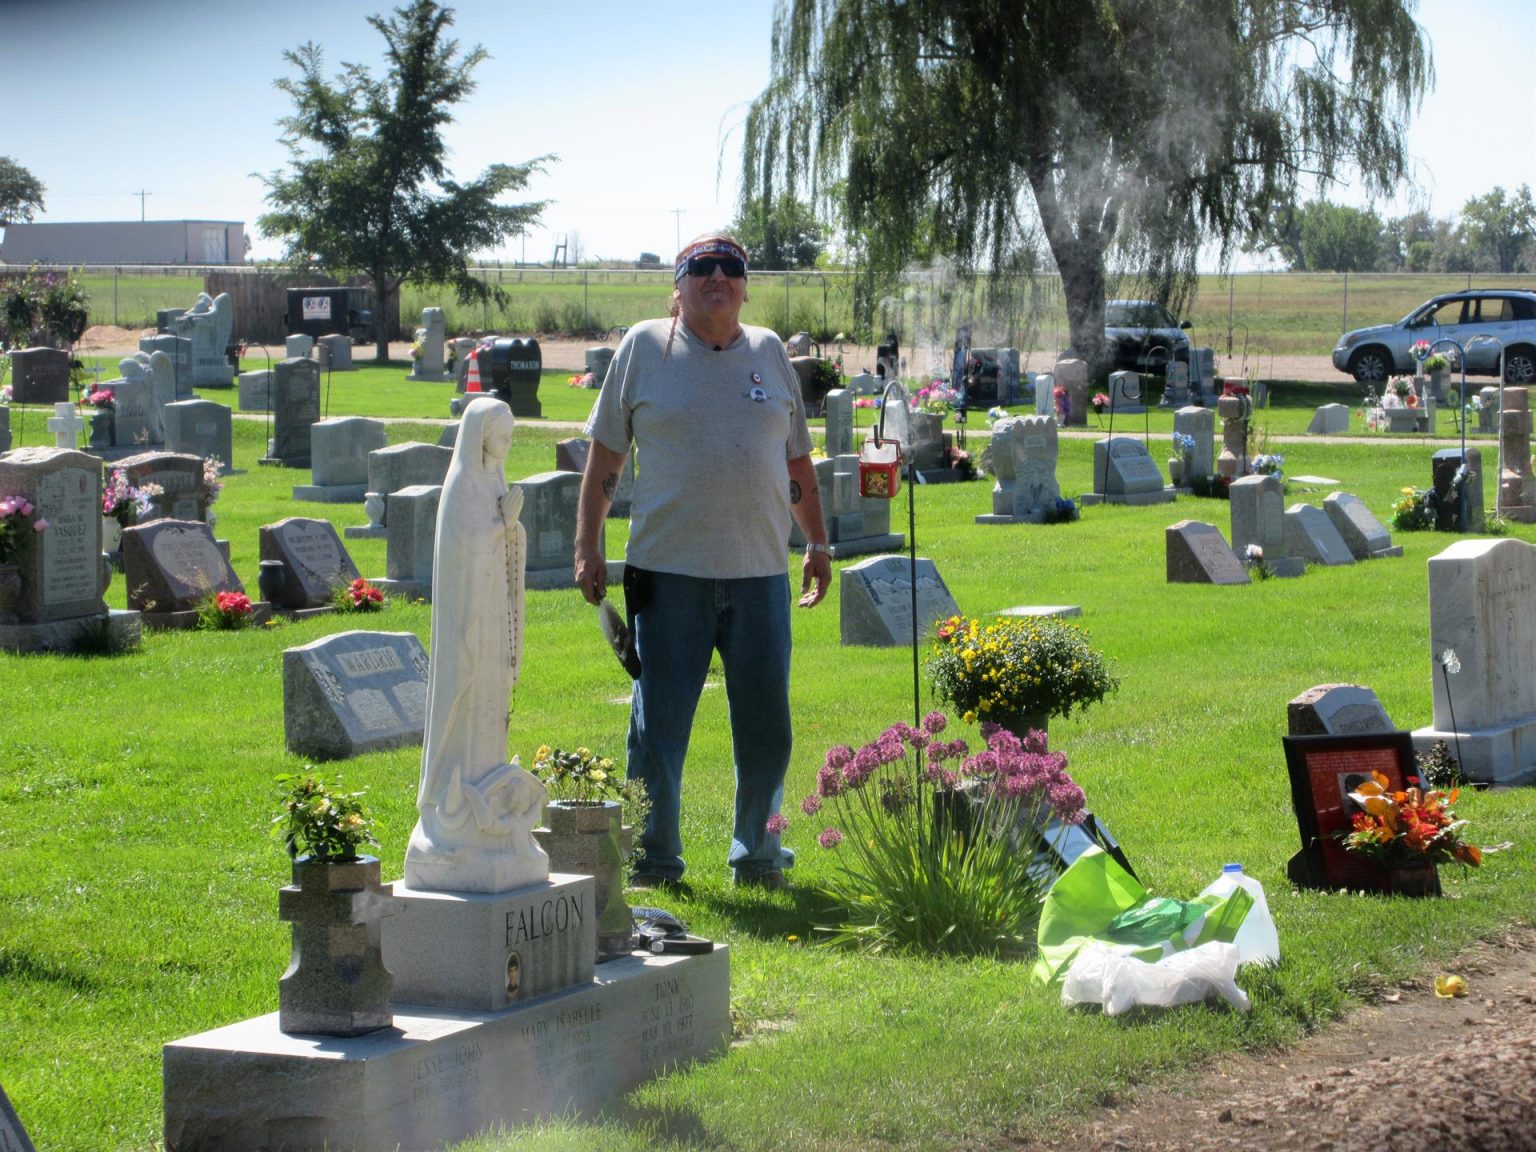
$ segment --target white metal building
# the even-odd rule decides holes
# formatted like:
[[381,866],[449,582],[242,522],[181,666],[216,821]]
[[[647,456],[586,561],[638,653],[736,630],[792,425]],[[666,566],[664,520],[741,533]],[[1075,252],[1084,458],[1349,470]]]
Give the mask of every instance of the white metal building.
[[4,228],[4,241],[0,245],[0,261],[10,265],[28,266],[32,263],[86,265],[150,264],[224,265],[244,263],[244,222],[193,220],[141,222],[11,223]]

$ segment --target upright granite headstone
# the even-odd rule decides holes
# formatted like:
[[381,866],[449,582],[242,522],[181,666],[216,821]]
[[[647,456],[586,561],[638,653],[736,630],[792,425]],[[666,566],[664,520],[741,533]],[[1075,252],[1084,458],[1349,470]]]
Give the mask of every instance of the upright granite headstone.
[[328,349],[330,371],[355,371],[352,342],[349,336],[338,334],[330,334],[319,338],[318,345]]
[[285,350],[286,358],[296,358],[305,359],[310,358],[315,342],[313,337],[303,333],[289,334],[285,340]]
[[873,396],[878,394],[882,386],[878,378],[867,372],[861,372],[849,378],[846,386],[848,391],[856,396]]
[[289,612],[305,611],[328,606],[335,591],[359,578],[359,572],[329,520],[291,517],[259,528],[259,556],[261,561],[280,563],[283,574],[281,590],[272,599],[273,606]]
[[1189,404],[1189,363],[1175,360],[1166,365],[1163,391],[1159,403],[1159,407],[1176,409]]
[[823,401],[826,435],[825,455],[830,458],[854,452],[852,393],[846,389],[838,388],[829,391]]
[[1165,489],[1162,474],[1143,443],[1131,437],[1115,436],[1094,443],[1093,491],[1109,503],[1144,505],[1171,502],[1175,499],[1174,492]]
[[193,455],[202,458],[215,457],[220,463],[220,475],[232,475],[232,414],[229,407],[212,401],[199,399],[169,403],[163,410],[166,450],[172,453]]
[[195,612],[208,595],[224,591],[245,592],[243,585],[226,560],[207,523],[163,518],[123,530],[123,563],[129,606],[146,614],[148,623],[159,623],[173,614]]
[[315,423],[311,429],[312,484],[293,487],[292,495],[295,500],[331,503],[362,502],[367,491],[369,454],[387,447],[386,429],[382,420],[353,416],[332,418]]
[[274,434],[266,461],[287,467],[310,468],[312,459],[312,426],[320,419],[320,383],[318,366],[312,360],[292,358],[283,361],[275,367],[272,389],[272,402]]
[[1436,452],[1432,457],[1432,485],[1436,500],[1436,529],[1441,531],[1464,532],[1481,532],[1485,530],[1485,509],[1480,448],[1467,448],[1465,458],[1466,466],[1463,471],[1463,456],[1460,449],[1450,448]]
[[1288,734],[1293,736],[1324,735],[1344,736],[1389,733],[1397,730],[1374,692],[1367,687],[1351,684],[1326,684],[1313,687],[1288,702]]
[[0,494],[22,497],[35,506],[34,523],[45,520],[48,526],[42,533],[34,532],[17,554],[21,582],[19,598],[12,609],[21,625],[44,624],[69,618],[108,615],[102,599],[110,573],[103,568],[100,501],[102,484],[100,460],[73,449],[36,447],[15,449],[0,458]]
[[1440,739],[1458,751],[1462,768],[1472,781],[1502,785],[1536,783],[1536,677],[1529,674],[1531,653],[1536,650],[1536,615],[1530,608],[1536,597],[1536,546],[1513,538],[1458,541],[1429,560],[1430,653],[1429,673],[1433,692],[1433,726],[1413,731],[1414,747],[1423,752]]
[[[840,571],[840,609],[841,645],[846,646],[899,647],[912,645],[914,619],[912,561],[908,557],[889,555],[872,557]],[[937,621],[959,614],[959,609],[932,560],[916,558],[916,624],[919,637],[929,635]]]
[[232,341],[234,322],[234,304],[227,292],[211,298],[207,293],[200,293],[193,308],[172,320],[169,325],[173,334],[189,339],[191,349],[192,387],[229,388],[233,382],[233,368],[225,351]]
[[1109,407],[1118,414],[1141,414],[1146,411],[1140,375],[1133,371],[1117,371],[1109,374]]
[[586,372],[592,374],[600,385],[603,380],[614,357],[616,349],[605,346],[594,346],[586,349],[584,353],[584,367]]
[[388,496],[407,487],[418,485],[438,486],[444,482],[453,451],[451,447],[408,441],[378,449],[368,454],[368,476],[364,507],[370,521],[368,525],[347,527],[344,534],[348,538],[386,538],[387,532]]
[[1506,518],[1519,523],[1536,523],[1536,476],[1532,469],[1532,418],[1526,389],[1506,387],[1504,391],[1504,408],[1500,415],[1500,466],[1498,512]]
[[148,484],[157,486],[163,491],[151,497],[152,509],[144,519],[169,518],[179,520],[206,521],[211,495],[204,481],[204,465],[202,457],[161,451],[143,453],[121,459],[115,466],[122,470],[129,484],[136,487]]
[[167,333],[153,336],[140,337],[139,346],[140,353],[151,357],[158,352],[166,355],[172,367],[171,373],[174,384],[174,399],[189,399],[194,395],[192,341],[184,337]]
[[13,403],[46,405],[69,401],[70,371],[70,357],[68,352],[50,347],[27,348],[10,351]]
[[1193,450],[1185,455],[1185,474],[1182,478],[1185,487],[1190,486],[1196,476],[1209,478],[1213,474],[1215,454],[1214,415],[1210,409],[1191,405],[1178,409],[1174,415],[1174,432],[1191,437],[1196,442]]
[[241,412],[266,412],[270,404],[272,371],[264,369],[240,373],[238,380],[238,407]]
[[574,588],[573,564],[577,506],[582,477],[574,472],[551,471],[537,474],[515,482],[524,494],[519,518],[526,534],[527,548],[525,571],[525,587],[531,589]]
[[0,454],[11,449],[12,445],[12,438],[10,424],[10,407],[0,404]]
[[1389,531],[1359,498],[1348,493],[1336,492],[1325,497],[1323,508],[1356,560],[1377,558],[1402,557],[1403,547],[1392,545]]
[[134,379],[127,378],[126,373],[142,367],[130,358],[122,362],[126,377],[109,382],[106,386],[113,392],[115,404],[113,415],[113,443],[116,448],[138,446],[145,449],[163,444],[163,416],[154,402],[154,385],[147,373],[138,373]]
[[1065,410],[1060,421],[1064,427],[1086,426],[1089,407],[1088,367],[1085,361],[1073,358],[1058,361],[1055,366],[1054,385],[1065,389]]
[[1322,509],[1303,503],[1296,503],[1285,512],[1286,554],[1302,557],[1303,562],[1333,566],[1349,565],[1355,562],[1354,556],[1326,513]]
[[417,745],[423,740],[427,692],[428,656],[421,642],[413,633],[357,630],[335,634],[283,652],[284,733],[287,750],[316,761],[345,759],[367,752]]
[[[858,478],[858,455],[850,453],[831,459],[816,459],[814,465],[831,556],[835,559],[888,551],[901,547],[904,536],[890,533],[890,500],[861,496]],[[790,548],[798,550],[804,548],[806,542],[797,522],[791,527]]]
[[1248,469],[1247,434],[1252,411],[1252,400],[1246,392],[1229,391],[1219,398],[1217,406],[1222,423],[1223,448],[1217,459],[1217,474],[1231,479],[1246,474]]
[[1165,529],[1166,579],[1168,583],[1204,583],[1220,585],[1247,584],[1251,581],[1246,567],[1223,538],[1216,525],[1190,520],[1182,520]]
[[1234,480],[1229,488],[1231,525],[1231,551],[1240,558],[1246,556],[1249,545],[1257,545],[1262,551],[1265,564],[1275,576],[1294,577],[1304,574],[1304,563],[1301,557],[1287,554],[1284,512],[1284,490],[1282,482],[1275,475],[1251,475]]
[[1017,475],[1012,439],[1019,422],[1018,417],[1005,417],[992,424],[992,434],[986,454],[994,480],[991,496],[991,513],[976,516],[976,523],[1013,523],[1013,496]]
[[1032,380],[1034,391],[1034,410],[1036,415],[1054,415],[1056,411],[1054,404],[1055,375],[1050,373],[1041,373],[1033,375]]
[[913,468],[921,472],[937,470],[942,466],[945,451],[942,414],[919,411],[910,413],[908,419],[911,432],[911,453],[910,458]]
[[[407,375],[407,380],[440,382],[448,378],[445,371],[445,352],[446,324],[444,310],[439,307],[423,308],[421,315],[421,326],[416,329],[415,337],[422,347],[421,355],[413,360],[412,371]],[[485,369],[482,364],[482,388],[488,384],[483,375]]]
[[437,514],[442,485],[411,485],[389,495],[386,546],[386,577],[373,583],[394,595],[431,600],[431,595]]

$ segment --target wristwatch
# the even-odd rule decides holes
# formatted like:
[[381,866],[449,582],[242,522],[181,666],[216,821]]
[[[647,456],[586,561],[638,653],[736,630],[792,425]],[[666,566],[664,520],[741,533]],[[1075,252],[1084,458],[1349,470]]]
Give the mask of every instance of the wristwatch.
[[805,553],[815,553],[830,554],[830,544],[810,542],[805,545]]

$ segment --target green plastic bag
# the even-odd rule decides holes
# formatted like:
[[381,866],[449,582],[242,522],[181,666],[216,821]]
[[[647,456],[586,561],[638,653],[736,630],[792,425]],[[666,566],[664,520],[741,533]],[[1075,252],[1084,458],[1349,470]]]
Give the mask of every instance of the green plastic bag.
[[1153,963],[1167,955],[1211,941],[1232,943],[1254,900],[1242,887],[1222,896],[1206,896],[1187,901],[1152,896],[1109,855],[1094,847],[1084,852],[1056,880],[1044,900],[1037,933],[1038,955],[1030,977],[1043,986],[1061,982],[1079,951],[1093,940],[1126,954]]

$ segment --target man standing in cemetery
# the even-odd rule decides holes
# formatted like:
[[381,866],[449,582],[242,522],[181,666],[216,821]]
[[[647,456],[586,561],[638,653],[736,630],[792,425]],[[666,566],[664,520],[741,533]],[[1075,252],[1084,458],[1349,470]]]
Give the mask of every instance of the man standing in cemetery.
[[736,771],[734,831],[729,858],[737,884],[782,889],[793,856],[766,825],[779,808],[792,742],[788,695],[791,638],[786,553],[792,515],[808,542],[802,565],[801,607],[819,604],[831,580],[831,565],[799,384],[780,339],[769,329],[741,325],[738,315],[747,299],[747,254],[733,238],[714,232],[689,243],[677,257],[671,320],[646,320],[629,330],[611,364],[587,427],[592,442],[580,492],[574,577],[586,600],[597,605],[606,593],[606,563],[598,540],[627,453],[634,447],[636,462],[624,588],[641,671],[634,686],[628,744],[628,774],[643,780],[652,804],[636,869],[636,885],[653,887],[680,881],[685,868],[680,830],[681,779],[695,712],[714,650],[722,655]]

